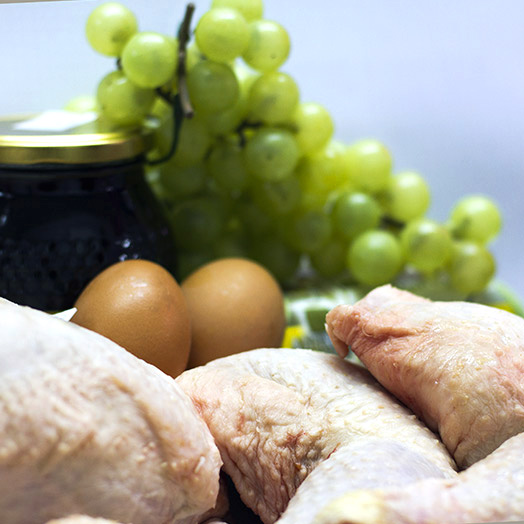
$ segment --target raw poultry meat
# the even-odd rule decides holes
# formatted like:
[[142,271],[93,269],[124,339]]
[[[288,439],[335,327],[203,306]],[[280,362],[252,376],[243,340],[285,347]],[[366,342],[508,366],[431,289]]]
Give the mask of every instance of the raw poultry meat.
[[102,518],[96,518],[83,515],[71,515],[71,516],[58,519],[53,519],[52,521],[48,521],[47,524],[120,524],[113,520],[109,520]]
[[522,459],[524,452],[524,434],[519,434],[506,441],[494,452],[452,479],[426,479],[402,488],[354,491],[326,506],[315,518],[314,524],[455,524],[522,521],[524,517],[524,466]]
[[429,460],[425,460],[419,452],[413,451],[409,447],[393,440],[384,441],[364,439],[357,439],[353,442],[344,445],[316,467],[298,488],[296,493],[291,499],[285,511],[279,519],[277,524],[311,523],[313,514],[311,509],[322,507],[326,502],[352,490],[393,486],[402,486],[424,478],[435,477],[442,477],[442,472]]
[[[52,520],[47,522],[46,524],[122,524],[112,520],[108,520],[104,518],[99,518],[82,515],[70,515],[72,516]],[[203,521],[202,524],[229,524],[220,518],[213,518]],[[126,524],[132,524],[131,522]]]
[[198,523],[202,514],[214,506],[219,488],[220,456],[206,425],[197,414],[191,402],[174,380],[100,335],[41,312],[0,300],[0,446],[0,512],[2,524],[40,524],[52,519],[78,513],[137,524]]
[[[316,512],[331,499],[355,487],[400,484],[427,477],[452,477],[456,475],[453,462],[442,444],[415,416],[383,390],[368,372],[360,366],[341,360],[335,355],[296,349],[259,349],[216,360],[184,373],[175,380],[191,398],[209,427],[221,452],[225,471],[232,479],[244,503],[260,516],[264,523],[276,522],[294,496],[290,519],[282,514],[282,522],[310,522]],[[383,466],[386,455],[391,466]],[[317,466],[321,474],[314,478]],[[310,473],[310,489],[306,485]]]
[[[92,517],[84,515],[75,514],[70,516],[51,520],[45,524],[124,524],[124,523],[120,523],[113,520],[110,520],[103,518]],[[204,516],[204,520],[198,519],[203,524],[229,524],[221,518],[217,517],[213,517],[208,519]],[[127,524],[133,524],[131,523],[125,523]],[[223,513],[226,514],[225,510]]]
[[387,285],[375,289],[353,306],[345,305],[336,307],[327,314],[327,330],[336,349],[343,357],[348,353],[348,345],[382,385],[420,416],[432,430],[437,431],[460,468],[465,468],[486,456],[506,440],[524,430],[524,319],[502,310],[480,304],[460,302],[433,302]]

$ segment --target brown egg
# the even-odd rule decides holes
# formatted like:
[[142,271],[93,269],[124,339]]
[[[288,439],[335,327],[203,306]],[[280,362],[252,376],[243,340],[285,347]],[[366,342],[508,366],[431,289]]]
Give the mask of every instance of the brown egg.
[[215,359],[247,350],[264,347],[279,347],[282,342],[286,323],[285,318],[283,294],[277,281],[264,267],[252,261],[239,258],[225,258],[208,263],[195,271],[184,280],[181,285],[190,313],[192,329],[192,339],[189,363],[188,368],[198,366]]
[[85,288],[75,303],[77,311],[70,321],[106,336],[138,357],[154,365],[166,373],[174,377],[180,374],[186,367],[189,355],[191,330],[189,313],[181,288],[171,274],[160,265],[146,260],[127,260],[110,266],[95,277]]

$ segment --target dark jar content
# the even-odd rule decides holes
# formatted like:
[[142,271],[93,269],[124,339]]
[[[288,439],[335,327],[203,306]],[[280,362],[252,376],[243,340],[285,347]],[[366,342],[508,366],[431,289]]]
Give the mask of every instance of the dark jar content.
[[89,281],[109,265],[123,260],[140,258],[158,262],[175,275],[175,252],[170,230],[145,178],[144,157],[140,155],[134,158],[101,163],[39,163],[28,165],[0,165],[0,296],[16,303],[51,312],[70,308]]

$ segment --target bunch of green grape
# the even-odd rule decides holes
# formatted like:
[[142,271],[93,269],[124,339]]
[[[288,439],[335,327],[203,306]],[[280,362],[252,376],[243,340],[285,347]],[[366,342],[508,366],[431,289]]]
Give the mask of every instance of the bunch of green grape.
[[[206,261],[225,256],[252,257],[272,271],[284,287],[297,285],[303,279],[319,283],[352,283],[371,287],[401,280],[404,274],[416,275],[425,282],[441,281],[462,296],[482,291],[494,276],[495,262],[488,245],[500,231],[501,219],[497,205],[484,195],[467,196],[455,205],[446,224],[427,218],[431,192],[426,181],[417,171],[394,172],[392,157],[386,146],[376,139],[363,139],[349,145],[334,138],[334,123],[331,115],[321,104],[302,100],[296,80],[282,69],[290,52],[290,38],[284,26],[264,17],[262,0],[212,0],[210,8],[196,23],[188,42],[153,32],[139,32],[134,14],[121,4],[109,3],[98,6],[87,20],[86,34],[93,48],[103,54],[117,58],[118,68],[101,80],[97,93],[97,107],[103,118],[120,125],[144,125],[149,116],[155,116],[153,159],[158,159],[147,175],[170,221],[178,251],[181,278]],[[192,114],[177,117],[172,110],[173,96],[188,96]],[[161,160],[172,145],[177,128],[176,150],[171,157]]]

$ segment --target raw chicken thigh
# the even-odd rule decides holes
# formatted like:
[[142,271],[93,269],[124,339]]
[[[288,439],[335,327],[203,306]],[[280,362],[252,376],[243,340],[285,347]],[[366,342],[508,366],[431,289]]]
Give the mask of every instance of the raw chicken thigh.
[[[47,522],[47,524],[120,524],[113,520],[109,520],[102,518],[95,518],[82,515],[73,515],[68,517],[57,519],[52,520]],[[226,522],[218,518],[212,518],[209,520],[205,520],[202,524],[227,524]]]
[[326,503],[350,489],[404,484],[427,477],[455,477],[454,464],[441,442],[415,416],[383,390],[365,369],[331,355],[307,350],[289,349],[257,349],[211,362],[204,366],[186,371],[176,381],[191,398],[212,432],[222,456],[225,471],[232,479],[244,503],[258,514],[265,523],[276,522],[292,498],[288,515],[283,514],[280,522],[307,523]]
[[461,302],[433,302],[387,285],[374,290],[353,306],[345,305],[334,308],[327,315],[327,329],[335,347],[341,356],[346,356],[349,346],[382,385],[420,416],[432,430],[439,432],[442,440],[461,468],[465,468],[488,455],[510,437],[524,431],[524,319],[510,313],[485,305]]
[[82,514],[136,524],[167,524],[200,522],[200,516],[215,505],[219,486],[220,457],[207,426],[197,414],[191,402],[174,380],[100,335],[41,312],[0,300],[0,481],[0,514],[2,524],[41,524],[49,520],[74,514]]
[[324,506],[327,502],[349,491],[370,488],[406,485],[424,478],[442,477],[442,473],[431,460],[427,460],[418,452],[414,452],[409,447],[393,440],[382,441],[371,438],[357,439],[353,442],[344,445],[316,467],[298,488],[278,522],[280,524],[311,523],[315,510]]
[[455,524],[520,521],[524,520],[524,465],[522,461],[524,454],[524,434],[520,434],[508,440],[490,455],[475,464],[452,479],[427,479],[402,488],[396,488],[384,490],[354,491],[326,506],[314,520],[315,524],[431,524]]
[[113,520],[107,520],[103,518],[93,518],[88,516],[80,515],[71,515],[71,516],[53,520],[46,523],[49,524],[120,524]]

